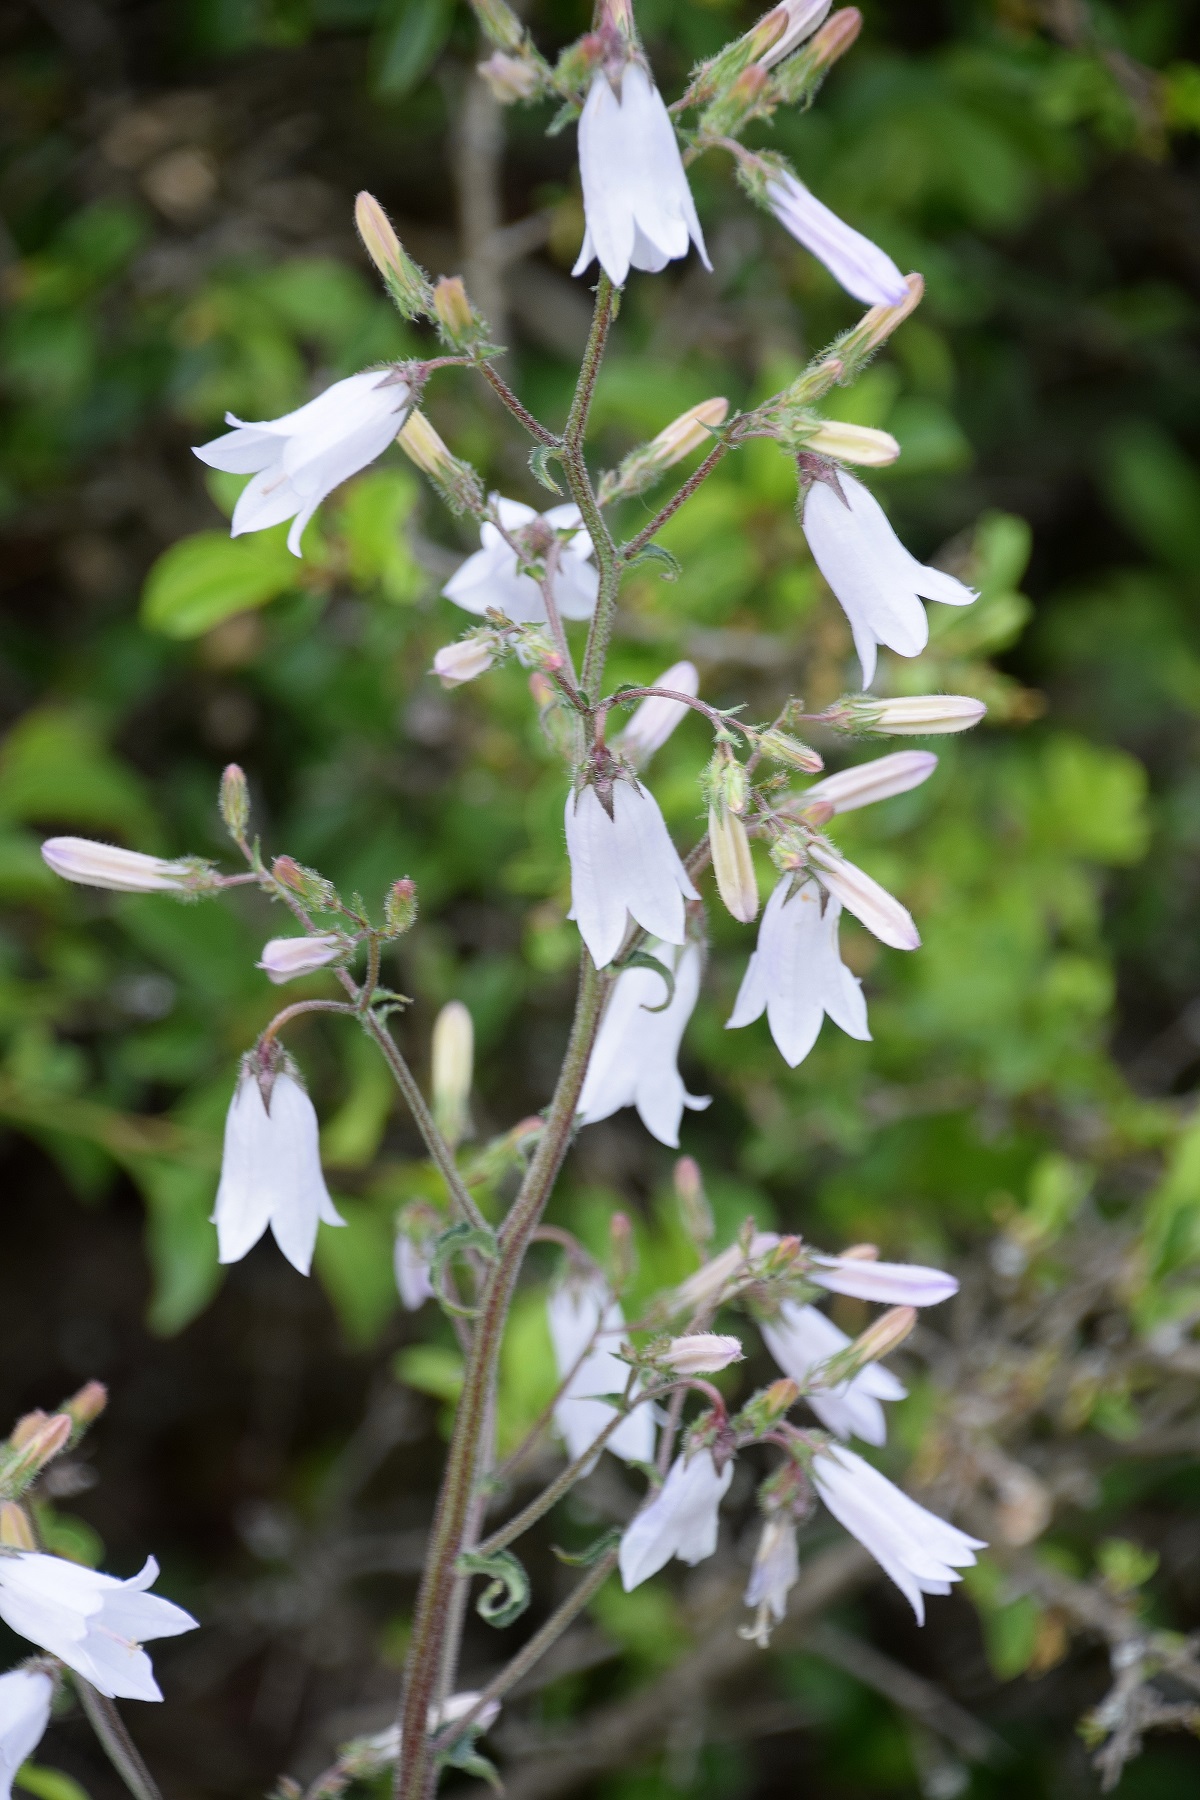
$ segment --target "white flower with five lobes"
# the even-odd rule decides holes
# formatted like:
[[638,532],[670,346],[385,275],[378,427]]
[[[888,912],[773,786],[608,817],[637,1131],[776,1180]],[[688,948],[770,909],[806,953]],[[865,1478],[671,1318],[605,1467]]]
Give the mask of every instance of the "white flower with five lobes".
[[766,185],[766,198],[779,223],[821,262],[847,292],[867,306],[900,304],[909,293],[904,277],[888,254],[839,218],[787,170],[773,171]]
[[642,63],[633,59],[612,75],[602,69],[594,75],[577,130],[586,225],[584,240],[573,274],[581,275],[596,259],[617,288],[624,285],[631,267],[657,273],[670,261],[686,256],[690,239],[707,268],[711,268],[672,122],[659,93]]
[[337,960],[346,948],[346,941],[339,934],[316,934],[312,936],[277,938],[268,941],[256,966],[264,971],[273,985],[279,985],[325,967]]
[[811,1052],[826,1014],[850,1036],[861,1041],[870,1041],[866,1007],[859,980],[842,964],[837,937],[842,904],[809,879],[796,888],[792,875],[782,876],[765,908],[757,940],[726,1029],[738,1029],[752,1024],[766,1012],[773,1039],[788,1065],[794,1068]]
[[[547,1315],[559,1380],[566,1384],[554,1405],[554,1422],[572,1461],[583,1456],[615,1415],[614,1405],[596,1396],[624,1394],[631,1370],[614,1352],[625,1336],[624,1313],[599,1274],[585,1278],[569,1276],[550,1292]],[[654,1456],[655,1424],[648,1404],[634,1407],[603,1446],[627,1461],[649,1462]]]
[[619,1564],[623,1585],[627,1593],[664,1567],[673,1556],[691,1566],[713,1554],[717,1546],[720,1504],[734,1475],[732,1458],[718,1474],[710,1451],[705,1448],[676,1458],[660,1491],[634,1519],[621,1538]]
[[398,435],[413,401],[410,383],[397,369],[374,369],[339,381],[309,403],[273,421],[244,422],[227,413],[232,431],[193,450],[201,461],[224,472],[254,475],[236,502],[231,524],[231,537],[265,529],[292,519],[287,548],[299,558],[301,535],[320,503],[335,488],[375,460]]
[[[473,1711],[481,1696],[479,1691],[467,1690],[448,1697],[439,1705],[431,1705],[427,1711],[428,1729],[431,1734],[464,1718]],[[404,1735],[400,1727],[394,1724],[357,1742],[369,1750],[382,1766],[397,1760]],[[487,1701],[476,1716],[472,1728],[482,1733],[490,1729],[500,1714],[502,1704],[497,1700]]]
[[882,1304],[921,1307],[941,1304],[958,1292],[959,1282],[953,1275],[932,1267],[911,1264],[882,1262],[859,1256],[828,1256],[815,1252],[805,1277],[831,1292]]
[[787,805],[786,810],[793,815],[815,802],[825,802],[837,814],[857,809],[910,791],[928,779],[936,768],[938,759],[932,752],[911,751],[889,754],[824,777]]
[[745,1358],[741,1342],[736,1336],[709,1332],[682,1335],[673,1338],[659,1360],[668,1367],[683,1375],[715,1373]]
[[910,1601],[918,1622],[924,1624],[924,1595],[948,1594],[953,1583],[961,1579],[959,1569],[976,1564],[976,1551],[987,1546],[922,1507],[859,1456],[839,1445],[828,1445],[814,1455],[811,1479],[826,1507],[865,1548]]
[[[642,701],[611,747],[636,766],[641,766],[664,745],[690,709],[685,702],[658,697],[651,697]],[[681,661],[666,670],[648,685],[694,696],[699,693],[699,676],[695,665],[689,661]]]
[[788,1594],[800,1576],[795,1526],[790,1518],[777,1514],[764,1521],[744,1598],[746,1605],[760,1610],[764,1629],[768,1618],[778,1622],[786,1615]]
[[431,1280],[431,1261],[427,1253],[428,1242],[419,1243],[402,1231],[397,1233],[394,1246],[394,1271],[398,1293],[405,1310],[418,1311],[425,1302],[435,1296]]
[[702,968],[702,951],[696,943],[687,943],[677,953],[659,944],[648,945],[648,954],[674,973],[674,988],[668,1001],[666,981],[649,968],[639,965],[622,970],[613,985],[592,1050],[578,1104],[579,1124],[599,1123],[624,1106],[634,1106],[647,1130],[661,1143],[676,1148],[684,1109],[703,1110],[711,1104],[710,1098],[688,1094],[677,1067],[680,1042],[698,998]]
[[[827,1389],[805,1394],[805,1400],[822,1424],[839,1437],[857,1436],[874,1446],[886,1443],[886,1422],[881,1402],[905,1399],[907,1391],[892,1373],[873,1361],[848,1380]],[[760,1323],[763,1340],[782,1373],[803,1387],[814,1368],[845,1349],[852,1340],[818,1309],[784,1299],[775,1318]]]
[[42,858],[54,873],[77,884],[124,892],[179,892],[187,889],[189,870],[187,863],[168,860],[86,839],[66,836],[44,840],[41,849]]
[[597,968],[604,968],[618,953],[631,917],[651,935],[670,945],[685,942],[685,902],[699,897],[675,849],[656,801],[640,782],[616,776],[609,787],[610,812],[591,783],[567,794],[565,825],[572,880],[571,912]]
[[[468,557],[442,589],[443,595],[468,612],[481,616],[491,609],[499,611],[515,624],[547,622],[542,590],[534,578],[519,571],[517,554],[494,524],[486,520],[480,526],[481,549]],[[557,506],[540,515],[532,507],[494,494],[491,500],[504,531],[512,535],[532,527],[548,549],[557,532],[572,531],[572,535],[560,544],[551,588],[559,614],[570,621],[589,618],[594,611],[600,579],[590,560],[593,546],[574,503]]]
[[321,1168],[316,1113],[304,1088],[285,1064],[269,1084],[269,1105],[248,1057],[244,1061],[227,1115],[220,1181],[212,1220],[217,1226],[220,1262],[225,1265],[242,1259],[270,1227],[281,1252],[300,1273],[309,1274],[319,1220],[334,1226],[344,1225],[328,1193]]
[[803,528],[817,566],[847,615],[862,668],[863,687],[868,689],[874,677],[879,643],[907,658],[919,655],[928,642],[929,626],[921,598],[955,606],[970,605],[977,597],[973,590],[945,572],[922,565],[901,544],[881,506],[867,488],[843,471],[837,477],[841,493],[827,480],[814,480],[803,505]]
[[479,632],[442,647],[435,654],[432,667],[443,687],[447,689],[475,680],[493,666],[498,652],[498,642],[492,633]]
[[15,1669],[0,1678],[0,1800],[10,1800],[14,1777],[39,1744],[48,1724],[55,1683],[50,1676],[38,1670]]
[[877,937],[883,943],[900,950],[914,950],[920,947],[920,938],[911,916],[898,900],[863,871],[840,855],[832,846],[818,841],[809,846],[809,859],[820,884]]
[[59,1658],[108,1697],[157,1701],[163,1699],[141,1642],[194,1630],[198,1622],[179,1606],[146,1591],[158,1577],[158,1564],[150,1557],[139,1574],[124,1581],[60,1558],[35,1552],[0,1556],[0,1617],[12,1630]]

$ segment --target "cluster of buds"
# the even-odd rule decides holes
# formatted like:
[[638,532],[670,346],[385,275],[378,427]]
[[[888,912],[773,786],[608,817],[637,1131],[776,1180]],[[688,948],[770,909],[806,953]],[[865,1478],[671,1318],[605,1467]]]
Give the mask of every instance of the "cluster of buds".
[[708,812],[709,838],[714,874],[721,899],[733,917],[743,923],[752,923],[758,912],[758,892],[749,839],[743,817],[751,796],[745,766],[737,759],[727,738],[721,736],[703,779]]
[[0,1449],[0,1542],[18,1548],[34,1548],[33,1537],[22,1509],[16,1503],[20,1496],[36,1482],[49,1462],[74,1445],[107,1404],[107,1391],[101,1383],[93,1381],[88,1383],[51,1415],[37,1409],[21,1417]]
[[607,472],[601,477],[597,492],[599,504],[604,506],[618,499],[633,497],[645,491],[668,469],[699,448],[714,443],[728,413],[728,401],[722,397],[715,397],[699,403],[681,414],[648,443],[639,447],[625,457],[617,470]]
[[690,93],[693,103],[703,105],[697,132],[702,140],[724,139],[739,135],[752,120],[769,118],[779,104],[804,106],[810,103],[831,66],[852,47],[861,29],[862,15],[854,8],[846,8],[826,20],[829,7],[820,0],[786,0],[700,71]]

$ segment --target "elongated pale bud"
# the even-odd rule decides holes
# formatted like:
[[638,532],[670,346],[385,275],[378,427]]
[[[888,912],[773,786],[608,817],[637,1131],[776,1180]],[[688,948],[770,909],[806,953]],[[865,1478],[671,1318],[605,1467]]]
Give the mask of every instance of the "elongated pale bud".
[[0,1502],[0,1544],[16,1550],[36,1551],[37,1545],[31,1522],[23,1507],[12,1501]]
[[782,4],[766,14],[747,36],[751,39],[766,39],[766,47],[756,54],[761,67],[769,69],[791,54],[802,41],[812,35],[829,13],[831,0],[784,0]]
[[46,1464],[66,1447],[73,1435],[74,1423],[68,1414],[61,1412],[50,1416],[28,1415],[16,1425],[7,1446],[0,1450],[0,1486],[7,1488],[10,1493],[18,1492],[32,1481]]
[[935,735],[956,733],[970,729],[981,721],[987,710],[985,703],[973,697],[956,694],[886,698],[878,701],[854,698],[845,704],[853,715],[849,729],[895,735]]
[[752,923],[757,914],[759,898],[749,839],[744,823],[738,814],[714,804],[709,811],[709,832],[712,863],[718,891],[724,904],[733,917],[743,923]]
[[384,901],[385,925],[388,938],[394,938],[407,932],[415,923],[417,915],[417,891],[415,882],[406,877],[395,881],[389,889]]
[[831,893],[883,943],[900,950],[914,950],[920,947],[920,938],[910,914],[891,894],[855,865],[843,858],[830,846],[817,842],[809,847],[809,860],[821,883]]
[[454,350],[464,350],[483,341],[486,334],[483,324],[471,305],[461,277],[441,277],[433,289],[432,304],[443,340]]
[[413,409],[396,439],[411,461],[430,478],[455,514],[470,511],[479,517],[485,509],[486,499],[479,477],[471,465],[454,456],[426,416],[418,409]]
[[898,327],[918,306],[924,294],[924,278],[918,273],[911,273],[905,278],[908,291],[907,298],[894,305],[883,304],[872,307],[863,317],[858,326],[838,343],[838,354],[847,372],[853,373],[859,366],[887,341]]
[[500,646],[495,634],[489,631],[479,631],[439,649],[434,655],[433,670],[444,688],[448,689],[473,681],[486,672],[496,661]]
[[793,736],[774,727],[758,735],[757,746],[762,754],[771,760],[803,773],[819,773],[824,767],[823,760],[817,751]]
[[433,304],[433,290],[423,271],[405,252],[382,206],[370,193],[363,191],[358,194],[355,205],[355,223],[365,250],[383,279],[390,296],[402,315],[411,320],[427,317]]
[[806,449],[846,462],[873,467],[885,466],[894,462],[900,455],[900,445],[892,435],[883,430],[836,421],[823,421],[805,444]]
[[829,808],[828,816],[852,810],[899,795],[920,785],[930,777],[937,765],[937,756],[930,752],[912,751],[894,753],[841,771],[816,783],[802,795],[789,802],[786,809],[790,815],[814,816],[814,808],[824,805]]
[[[614,745],[621,755],[640,766],[664,744],[689,710],[686,703],[655,696],[642,700]],[[654,680],[652,686],[695,696],[699,689],[699,675],[694,663],[683,661],[670,667]]]
[[307,907],[318,910],[328,910],[337,904],[336,890],[331,882],[317,871],[300,864],[291,856],[281,855],[272,860],[271,873],[275,880],[299,896]]
[[[829,1291],[874,1302],[909,1307],[940,1305],[958,1291],[958,1280],[947,1272],[924,1265],[879,1262],[873,1246],[861,1246],[838,1257],[815,1256],[806,1273],[807,1278]],[[870,1257],[857,1252],[868,1250],[874,1253]]]
[[460,1001],[451,1001],[442,1008],[435,1022],[432,1041],[432,1087],[434,1116],[445,1139],[454,1148],[468,1131],[468,1103],[473,1077],[473,1023],[468,1009]]
[[250,805],[246,776],[238,764],[230,763],[223,772],[219,792],[219,806],[222,819],[232,838],[239,843],[244,841],[250,820]]
[[744,1354],[740,1340],[734,1336],[714,1333],[699,1333],[673,1338],[659,1360],[668,1367],[680,1374],[699,1374],[717,1372],[738,1361],[744,1360]]
[[899,1347],[912,1332],[917,1322],[917,1311],[911,1306],[904,1305],[891,1308],[877,1319],[852,1342],[849,1350],[859,1362],[864,1363],[881,1359]]
[[189,865],[181,860],[175,862],[91,840],[66,836],[47,839],[42,846],[43,859],[55,874],[77,884],[121,892],[182,892],[189,887]]
[[530,100],[538,95],[544,85],[541,75],[535,64],[526,57],[516,56],[497,50],[485,61],[477,65],[477,72],[487,84],[496,100],[503,106]]
[[525,30],[520,19],[503,0],[471,0],[472,9],[484,34],[503,51],[516,51],[521,47],[525,36]]
[[104,1412],[108,1402],[108,1392],[104,1383],[95,1380],[87,1382],[60,1409],[71,1417],[76,1431],[82,1432]]
[[692,1242],[703,1256],[714,1235],[715,1225],[706,1194],[701,1169],[693,1157],[686,1156],[678,1159],[674,1168],[674,1188],[685,1229]]
[[712,448],[714,430],[724,422],[728,412],[728,399],[715,397],[699,403],[680,415],[646,444],[636,449],[625,458],[616,472],[608,472],[601,479],[598,496],[604,506],[619,497],[627,497],[640,493],[669,468],[700,447]]
[[317,934],[312,936],[277,938],[268,941],[256,966],[265,972],[272,984],[279,985],[323,968],[336,961],[347,949],[347,941],[339,934]]

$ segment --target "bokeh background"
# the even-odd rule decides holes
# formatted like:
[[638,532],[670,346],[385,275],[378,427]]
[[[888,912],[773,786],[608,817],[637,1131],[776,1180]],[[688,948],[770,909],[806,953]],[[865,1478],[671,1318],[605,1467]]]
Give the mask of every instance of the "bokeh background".
[[[1,1418],[54,1401],[91,1376],[111,1385],[111,1410],[38,1502],[51,1545],[126,1575],[151,1551],[206,1629],[160,1653],[168,1705],[127,1709],[169,1797],[261,1794],[282,1770],[310,1780],[344,1738],[388,1721],[459,1364],[445,1322],[399,1314],[390,1269],[396,1207],[440,1189],[365,1040],[312,1022],[292,1037],[322,1115],[327,1171],[351,1228],[322,1236],[315,1280],[299,1279],[268,1243],[222,1277],[208,1217],[235,1063],[277,1003],[254,961],[277,922],[255,895],[189,907],[64,889],[40,865],[40,836],[63,829],[168,854],[225,855],[214,798],[225,761],[246,767],[263,839],[379,902],[399,874],[419,882],[422,916],[389,975],[414,1000],[396,1030],[423,1079],[436,1008],[462,998],[477,1023],[476,1149],[545,1102],[565,1037],[578,939],[567,922],[561,769],[539,735],[519,670],[446,695],[426,671],[464,622],[437,590],[471,542],[395,450],[333,497],[293,562],[276,532],[229,544],[232,488],[189,455],[223,420],[276,416],[338,376],[421,347],[384,300],[351,231],[353,193],[371,188],[428,269],[464,273],[534,410],[562,419],[590,303],[569,272],[583,228],[572,133],[546,138],[547,111],[499,112],[475,77],[477,28],[457,0],[13,0],[0,19],[0,384],[0,892]],[[926,946],[906,959],[848,928],[847,955],[869,986],[873,1045],[832,1031],[793,1075],[760,1028],[724,1034],[749,937],[717,910],[707,991],[684,1048],[686,1081],[715,1104],[684,1124],[726,1239],[749,1212],[831,1246],[866,1238],[1010,1291],[1034,1267],[1047,1308],[1100,1243],[1115,1249],[1101,1324],[1083,1306],[1049,1360],[1068,1374],[1022,1425],[1025,1464],[1059,1471],[1045,1565],[1104,1577],[1160,1626],[1200,1624],[1199,1435],[1189,1390],[1169,1418],[1125,1351],[1146,1343],[1186,1371],[1199,1300],[1200,1143],[1188,1134],[1200,1061],[1200,427],[1200,74],[1196,8],[1184,0],[874,0],[860,42],[807,116],[778,119],[773,136],[819,195],[927,279],[927,302],[835,412],[895,432],[905,454],[876,484],[913,550],[969,573],[984,597],[968,614],[940,614],[928,656],[887,673],[893,690],[979,692],[992,713],[970,741],[944,739],[928,786],[842,823],[840,843],[911,905]],[[918,1633],[896,1593],[871,1585],[837,1599],[834,1638],[747,1664],[647,1737],[610,1732],[599,1762],[523,1788],[522,1757],[538,1737],[659,1681],[705,1633],[694,1579],[602,1599],[575,1651],[514,1709],[499,1754],[517,1793],[597,1792],[607,1800],[820,1796],[1097,1793],[1076,1721],[1106,1690],[1104,1654],[986,1571]],[[699,662],[707,697],[768,717],[790,691],[821,704],[855,682],[846,626],[805,556],[788,460],[764,444],[739,453],[663,534],[685,573],[629,582],[613,675],[645,681],[681,654]],[[714,263],[632,280],[596,399],[595,467],[712,393],[741,405],[776,388],[856,313],[830,279],[705,161],[694,178]],[[670,1197],[671,1157],[627,1114],[581,1135],[553,1213],[599,1249],[617,1206],[636,1219],[645,1286],[692,1266]],[[458,371],[433,386],[427,408],[445,437],[509,495],[541,503],[523,442]],[[756,12],[731,0],[646,0],[638,14],[665,92]],[[511,1443],[552,1387],[538,1280],[519,1299],[506,1362],[503,1431]],[[911,1670],[997,1734],[976,1757],[867,1678],[846,1637]],[[115,1795],[116,1783],[77,1718],[64,1718],[39,1752],[41,1800]],[[654,786],[682,842],[696,831],[705,731],[690,720],[655,764]],[[1166,1800],[1196,1791],[1200,1754],[1187,1735],[1154,1738],[1117,1791]],[[890,1469],[901,1472],[945,1404],[934,1359],[910,1359]],[[627,1514],[635,1490],[602,1469],[557,1535]],[[529,20],[548,54],[588,25],[581,4],[539,0]],[[743,1571],[754,1506],[739,1488],[726,1563]],[[530,1555],[541,1608],[558,1582],[549,1535]],[[497,1639],[468,1638],[468,1675],[496,1667]]]

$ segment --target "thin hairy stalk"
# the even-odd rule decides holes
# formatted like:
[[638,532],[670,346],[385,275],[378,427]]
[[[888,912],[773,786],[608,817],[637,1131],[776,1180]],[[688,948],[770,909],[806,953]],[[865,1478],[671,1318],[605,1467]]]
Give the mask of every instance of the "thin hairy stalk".
[[500,1254],[491,1266],[480,1296],[475,1332],[433,1522],[426,1564],[418,1599],[407,1666],[402,1716],[402,1745],[395,1786],[396,1800],[426,1800],[434,1774],[427,1729],[428,1714],[442,1670],[442,1644],[472,1495],[476,1457],[512,1294],[527,1250],[569,1145],[580,1093],[608,985],[585,951],[581,958],[580,980],[571,1037],[539,1143],[500,1235]]
[[556,435],[538,421],[523,404],[490,362],[482,361],[477,365],[485,378],[511,414],[539,444],[549,447],[558,447],[560,441]]
[[481,1692],[470,1711],[434,1739],[435,1745],[441,1747],[442,1741],[451,1742],[473,1723],[487,1706],[505,1695],[537,1664],[604,1584],[617,1567],[619,1551],[615,1546],[589,1572],[560,1606],[509,1663]]
[[642,688],[622,688],[620,692],[609,696],[597,703],[595,710],[605,714],[614,707],[638,699],[661,697],[678,702],[702,714],[717,728],[738,730],[750,745],[756,741],[758,734],[754,729],[744,725],[735,717],[685,692],[653,686]]
[[707,477],[727,453],[730,447],[728,443],[721,441],[716,443],[696,469],[644,528],[622,546],[620,553],[623,562],[631,561],[656,535],[661,528],[699,488]]
[[[477,1548],[494,1488],[492,1476],[495,1460],[496,1418],[496,1393],[493,1385],[477,1462],[474,1490],[464,1527],[462,1548],[464,1552]],[[453,1692],[472,1577],[458,1574],[449,1607],[441,1658],[441,1673],[438,1697],[439,1705]]]
[[544,575],[539,582],[548,623],[555,646],[562,660],[563,670],[572,688],[578,687],[574,665],[554,590],[554,583],[561,557],[561,543],[557,539],[546,553]]
[[260,1042],[266,1042],[274,1038],[281,1029],[295,1019],[311,1013],[336,1013],[353,1017],[358,1010],[352,1003],[318,999],[295,1002],[285,1008],[272,1019],[261,1035]]
[[585,438],[588,415],[611,324],[614,316],[614,287],[607,274],[602,271],[598,281],[592,321],[586,346],[562,441],[565,448],[581,449]]
[[163,1800],[160,1791],[129,1734],[114,1702],[76,1672],[72,1678],[84,1712],[108,1758],[136,1800]]

